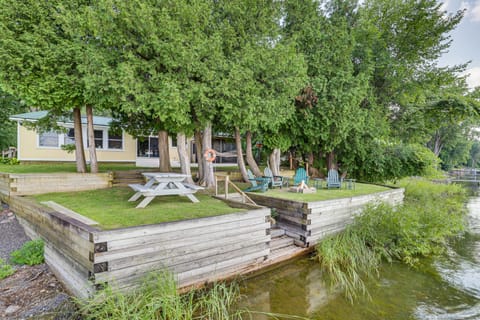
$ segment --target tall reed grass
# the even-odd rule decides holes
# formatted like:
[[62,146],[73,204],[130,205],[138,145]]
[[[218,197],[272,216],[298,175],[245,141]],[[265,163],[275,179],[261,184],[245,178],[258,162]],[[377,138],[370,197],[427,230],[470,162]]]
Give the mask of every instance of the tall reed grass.
[[382,261],[399,261],[414,266],[420,258],[437,254],[444,250],[448,239],[462,233],[465,227],[465,207],[466,193],[462,186],[435,184],[423,179],[409,179],[401,181],[400,185],[406,189],[404,204],[396,208],[383,204],[367,207],[344,232],[330,237],[321,242],[317,247],[317,257],[331,284],[338,286],[342,289],[346,297],[352,301],[361,294],[368,294],[364,282],[365,277],[375,276]]
[[138,289],[126,294],[114,290],[108,286],[90,299],[78,301],[80,316],[85,319],[104,319],[129,320],[134,319],[157,320],[182,320],[205,319],[241,319],[242,311],[234,311],[234,306],[239,295],[238,285],[215,284],[211,289],[191,291],[185,294],[178,294],[176,282],[172,274],[167,271],[153,274],[145,280],[142,286]]
[[179,294],[174,276],[169,272],[165,272],[153,273],[145,279],[141,287],[128,293],[124,293],[114,290],[109,285],[89,299],[76,301],[79,307],[78,318],[97,320],[103,319],[128,320],[132,319],[141,320],[229,320],[255,319],[260,316],[275,320],[286,319],[309,320],[305,317],[265,312],[258,312],[239,307],[237,303],[241,300],[239,286],[235,283],[217,283],[208,288],[190,291],[184,294]]

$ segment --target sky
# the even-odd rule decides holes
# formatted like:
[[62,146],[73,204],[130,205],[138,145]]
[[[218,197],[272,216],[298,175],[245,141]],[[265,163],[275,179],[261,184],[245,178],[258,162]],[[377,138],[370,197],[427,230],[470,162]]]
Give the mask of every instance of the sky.
[[451,32],[451,36],[453,41],[450,48],[439,60],[439,66],[451,66],[464,63],[471,61],[467,68],[467,74],[469,74],[467,81],[468,85],[472,88],[476,86],[480,86],[480,0],[443,0],[445,1],[438,1],[442,3],[442,9],[452,13],[462,9],[467,9],[464,17],[456,29]]

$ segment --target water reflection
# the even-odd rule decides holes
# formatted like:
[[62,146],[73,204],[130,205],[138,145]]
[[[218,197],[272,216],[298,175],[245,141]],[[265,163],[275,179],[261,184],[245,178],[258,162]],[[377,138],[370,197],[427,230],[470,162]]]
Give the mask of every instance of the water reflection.
[[[472,232],[452,242],[446,254],[433,260],[426,259],[415,269],[396,263],[382,265],[381,278],[367,283],[372,299],[363,298],[358,300],[352,305],[339,294],[328,290],[323,281],[321,273],[316,262],[309,259],[301,259],[245,282],[244,293],[247,298],[244,303],[249,309],[253,310],[302,316],[320,320],[329,319],[335,320],[344,319],[358,320],[369,319],[480,319],[480,197],[475,197],[467,204],[470,211],[469,221]],[[263,315],[257,315],[254,319],[270,319]]]

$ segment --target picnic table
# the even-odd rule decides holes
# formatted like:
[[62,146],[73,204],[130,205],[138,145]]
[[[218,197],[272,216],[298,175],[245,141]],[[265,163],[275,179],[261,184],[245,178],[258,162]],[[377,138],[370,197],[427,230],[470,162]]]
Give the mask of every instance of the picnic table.
[[203,188],[202,187],[184,182],[184,181],[189,175],[176,173],[161,173],[150,172],[146,173],[142,173],[146,178],[146,182],[144,185],[140,184],[129,184],[130,187],[137,192],[127,201],[137,201],[142,196],[146,197],[135,207],[138,208],[145,208],[156,196],[175,195],[185,196],[195,203],[200,201],[192,194]]

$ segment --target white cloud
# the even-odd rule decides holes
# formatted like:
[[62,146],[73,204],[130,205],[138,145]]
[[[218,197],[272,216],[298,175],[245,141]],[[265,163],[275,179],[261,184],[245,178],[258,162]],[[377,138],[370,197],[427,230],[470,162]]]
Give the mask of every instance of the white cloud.
[[468,15],[472,21],[476,22],[480,22],[480,0],[477,0],[473,5],[472,9],[470,10]]
[[458,10],[462,10],[466,9],[467,11],[467,15],[469,11],[470,11],[471,7],[470,3],[466,1],[462,1],[459,6]]
[[442,2],[440,8],[439,7],[440,11],[448,11],[450,3],[450,0],[446,0]]
[[466,72],[467,75],[468,73],[467,81],[467,83],[471,89],[475,87],[480,86],[480,67],[473,67],[475,68],[468,69]]

